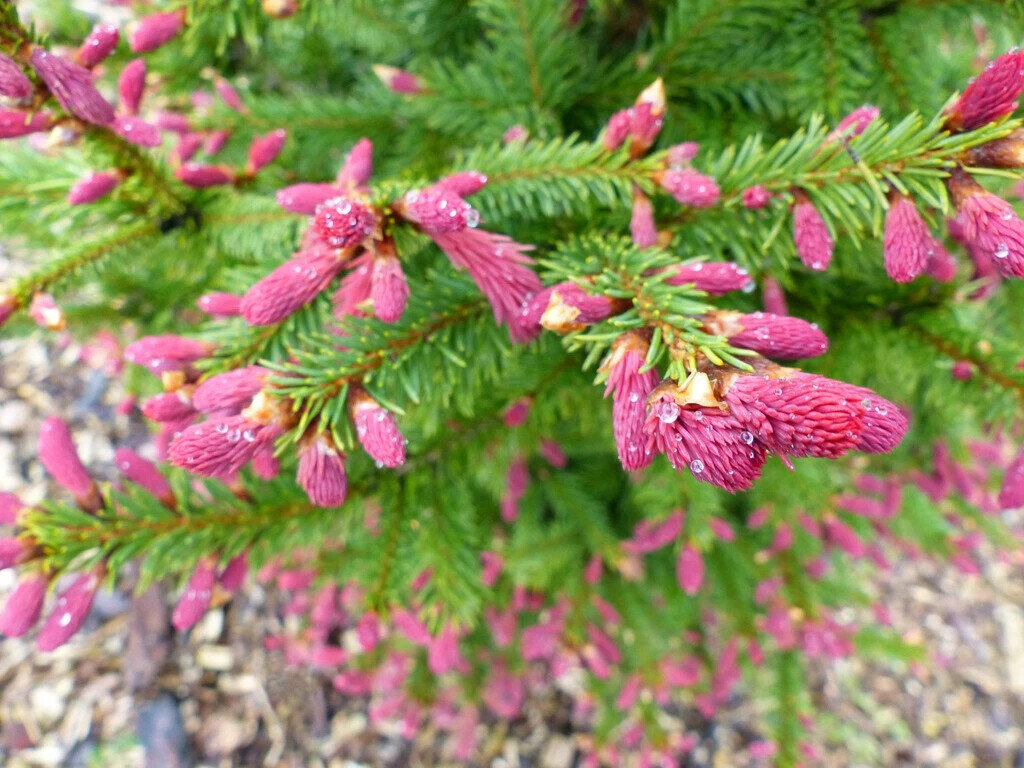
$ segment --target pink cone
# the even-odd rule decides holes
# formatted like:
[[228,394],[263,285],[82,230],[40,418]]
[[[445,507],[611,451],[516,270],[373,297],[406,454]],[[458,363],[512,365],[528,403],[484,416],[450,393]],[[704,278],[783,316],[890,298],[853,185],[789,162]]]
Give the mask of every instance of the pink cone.
[[44,623],[37,637],[36,645],[39,651],[49,652],[66,643],[81,627],[87,617],[104,571],[102,566],[98,566],[91,571],[81,574],[58,598],[53,610]]
[[121,178],[116,174],[111,172],[94,172],[84,178],[79,180],[71,187],[68,197],[68,204],[75,205],[90,203],[105,196],[118,186]]
[[834,249],[834,242],[823,219],[810,201],[804,196],[798,196],[793,212],[795,245],[802,262],[810,269],[820,271],[826,269],[831,261]]
[[48,576],[38,573],[31,573],[23,576],[9,596],[0,614],[0,633],[9,637],[19,637],[24,635],[39,619],[50,580]]
[[130,49],[136,53],[149,52],[164,45],[178,35],[184,27],[184,11],[176,11],[175,12],[157,13],[142,18],[130,37]]

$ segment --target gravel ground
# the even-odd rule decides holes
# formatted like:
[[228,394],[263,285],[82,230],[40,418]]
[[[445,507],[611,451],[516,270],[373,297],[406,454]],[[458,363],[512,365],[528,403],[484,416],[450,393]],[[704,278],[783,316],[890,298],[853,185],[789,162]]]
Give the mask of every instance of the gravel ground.
[[[85,630],[59,652],[40,656],[26,640],[0,639],[0,760],[6,766],[150,766],[154,768],[190,766],[430,766],[446,764],[439,738],[427,727],[413,745],[368,727],[364,702],[342,698],[323,675],[285,667],[278,654],[266,652],[261,643],[279,596],[252,585],[226,608],[211,611],[187,637],[169,631],[169,598],[158,586],[133,599],[129,582],[123,592],[100,595]],[[811,670],[820,733],[830,745],[821,764],[829,766],[1024,767],[1024,591],[1019,566],[992,556],[981,576],[966,576],[948,566],[899,560],[881,588],[895,628],[907,639],[924,641],[933,652],[929,662],[910,666],[853,659]],[[46,480],[33,455],[39,421],[58,412],[71,420],[84,461],[99,475],[109,471],[115,445],[141,445],[146,427],[116,413],[117,382],[77,362],[79,350],[49,334],[0,342],[0,490],[16,492],[31,503],[46,494]],[[565,701],[554,696],[530,702],[517,722],[487,724],[488,765],[566,768],[575,764],[577,740]],[[754,704],[740,696],[711,723],[687,712],[686,725],[702,739],[686,766],[755,766],[745,747],[758,737]],[[14,573],[0,570],[0,597],[12,587]]]

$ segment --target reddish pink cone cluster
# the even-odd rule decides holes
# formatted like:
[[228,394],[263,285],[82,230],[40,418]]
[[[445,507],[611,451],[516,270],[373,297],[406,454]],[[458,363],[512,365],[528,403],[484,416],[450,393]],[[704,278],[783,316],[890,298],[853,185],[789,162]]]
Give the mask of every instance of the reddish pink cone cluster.
[[989,63],[983,72],[968,86],[960,97],[947,111],[946,127],[953,131],[969,131],[1009,115],[1018,107],[1017,100],[1024,91],[1024,52],[1014,51],[1003,55]]
[[854,449],[869,452],[886,452],[893,449],[904,436],[908,423],[897,407],[866,389],[825,378],[758,362],[763,374],[725,374],[722,369],[712,369],[709,374],[696,372],[682,387],[668,380],[655,389],[647,399],[648,411],[645,429],[650,445],[665,454],[676,469],[688,468],[696,478],[733,491],[749,488],[770,453],[778,454],[788,465],[790,457],[836,458]]
[[699,208],[708,207],[716,204],[720,197],[720,190],[718,185],[712,177],[700,173],[690,168],[670,169],[659,174],[656,179],[660,186],[666,190],[681,204]]

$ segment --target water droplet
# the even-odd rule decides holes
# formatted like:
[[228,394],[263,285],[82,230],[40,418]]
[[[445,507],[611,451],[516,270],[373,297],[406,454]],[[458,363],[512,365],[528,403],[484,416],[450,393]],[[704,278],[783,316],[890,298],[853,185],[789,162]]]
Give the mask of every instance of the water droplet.
[[380,422],[384,421],[387,415],[383,410],[379,410],[375,416],[376,421]]
[[447,200],[443,199],[441,199],[438,204],[438,209],[440,210],[444,210],[447,208],[448,204]]
[[782,388],[776,388],[773,393],[777,396],[782,396],[783,392]]
[[695,459],[690,462],[689,467],[692,473],[696,475],[700,474],[704,471],[705,467],[704,463],[699,459]]
[[742,286],[741,291],[747,294],[751,293],[755,290],[756,286],[754,281],[748,281]]
[[1008,209],[1001,214],[1000,217],[1002,220],[1007,221],[1011,220],[1013,217],[1013,212]]
[[352,204],[348,201],[344,201],[339,207],[339,212],[343,215],[348,214],[352,209]]
[[61,616],[59,620],[59,624],[63,627],[67,627],[71,623],[72,617],[69,612],[64,612]]
[[883,416],[887,415],[887,409],[884,405],[879,405],[874,408],[874,410],[878,415]]
[[754,435],[749,431],[742,431],[740,435],[741,440],[748,445],[751,445],[754,441]]
[[659,402],[654,406],[654,410],[659,419],[664,423],[672,423],[676,421],[680,412],[679,406],[674,402],[670,400],[664,400]]
[[633,392],[629,395],[628,399],[630,403],[635,403],[639,401],[640,397],[637,392]]
[[247,442],[255,442],[255,435],[252,430],[245,430],[242,434],[242,438]]
[[226,434],[228,431],[228,425],[224,423],[220,423],[215,427],[215,431],[220,434]]
[[869,398],[864,398],[861,402],[862,407],[866,409],[871,407],[873,401]]
[[480,221],[480,213],[471,207],[467,207],[465,218],[467,227],[474,228],[478,226]]
[[995,250],[993,254],[994,258],[999,259],[1003,259],[1007,258],[1009,254],[1009,250],[1006,244],[1000,243]]
[[693,415],[694,420],[698,421],[703,421],[704,419],[704,414],[700,411],[696,411]]
[[238,442],[241,438],[241,430],[234,430],[227,434],[226,438],[228,442],[234,443]]

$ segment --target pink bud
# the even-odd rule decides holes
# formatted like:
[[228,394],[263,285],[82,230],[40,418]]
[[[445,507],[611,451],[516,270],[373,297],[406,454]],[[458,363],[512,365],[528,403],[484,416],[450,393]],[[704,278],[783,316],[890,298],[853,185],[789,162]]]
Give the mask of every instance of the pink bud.
[[677,560],[676,571],[678,584],[687,595],[694,596],[699,590],[704,580],[704,564],[700,552],[691,544],[685,544],[681,550]]
[[278,129],[262,137],[258,137],[254,139],[249,149],[247,171],[251,174],[257,172],[275,159],[282,149],[287,137],[287,132],[282,129]]
[[762,293],[765,309],[766,311],[775,315],[788,315],[788,310],[783,289],[781,285],[774,279],[768,276],[765,276],[762,287]]
[[384,322],[391,323],[397,322],[403,314],[409,294],[409,288],[400,261],[394,255],[392,250],[378,249],[374,259],[371,275],[371,290],[370,297],[373,302],[375,316]]
[[316,297],[330,284],[346,263],[336,250],[324,244],[318,244],[307,250],[300,251],[252,286],[244,295],[241,303],[242,315],[248,324],[261,326],[279,323]]
[[95,88],[90,71],[56,56],[41,48],[34,48],[30,56],[32,66],[62,107],[75,116],[86,122],[98,125],[108,125],[114,120],[114,112],[111,106]]
[[42,328],[53,331],[59,331],[64,329],[66,325],[66,317],[51,295],[47,293],[37,292],[33,296],[29,309],[29,314],[36,323]]
[[224,79],[218,77],[214,82],[215,89],[227,106],[236,111],[242,113],[246,112],[247,110],[238,93],[231,84]]
[[197,301],[198,308],[215,318],[223,318],[236,316],[241,313],[242,296],[236,294],[224,292],[215,292],[202,295]]
[[151,397],[143,403],[141,410],[144,415],[151,420],[162,422],[180,422],[193,417],[197,413],[189,397],[181,390],[161,393]]
[[614,150],[621,146],[629,134],[631,126],[631,121],[630,110],[627,109],[614,113],[609,120],[603,135],[602,142],[605,148],[609,150]]
[[209,608],[216,576],[215,558],[210,557],[202,557],[196,564],[183,593],[174,610],[172,617],[172,625],[180,631],[187,630],[196,624]]
[[568,460],[560,445],[554,441],[547,439],[541,439],[539,446],[541,453],[551,466],[561,469],[567,466]]
[[31,113],[19,110],[0,109],[0,139],[15,138],[42,131],[48,130],[51,124],[51,116],[46,113]]
[[69,204],[76,205],[90,203],[110,193],[120,182],[120,177],[112,172],[94,172],[75,183],[69,191],[68,200]]
[[1021,451],[1006,470],[998,497],[998,501],[1001,509],[1010,509],[1024,506],[1024,451]]
[[25,508],[24,504],[15,494],[3,492],[0,492],[0,525],[13,525],[17,523],[18,515],[21,510]]
[[657,182],[681,204],[699,208],[712,206],[716,204],[721,196],[719,187],[713,178],[699,173],[692,169],[671,169],[660,173],[657,177]]
[[39,434],[38,455],[42,464],[58,483],[74,495],[79,504],[85,509],[93,511],[99,509],[101,502],[98,490],[78,456],[67,423],[56,417],[48,417],[41,425]]
[[230,184],[234,182],[234,172],[230,167],[221,165],[209,165],[190,162],[182,165],[175,172],[175,176],[188,186],[195,188],[204,188],[212,186]]
[[855,109],[840,121],[827,140],[835,141],[841,139],[850,138],[861,135],[873,121],[879,117],[880,111],[876,106],[865,105]]
[[735,532],[727,522],[717,517],[711,517],[708,522],[711,529],[719,539],[726,542],[730,542],[734,541],[736,536]]
[[34,87],[31,81],[25,74],[17,63],[6,55],[0,54],[0,96],[19,101],[26,99],[32,95]]
[[211,132],[205,141],[203,147],[206,154],[212,156],[218,154],[230,138],[232,133],[231,130],[223,129]]
[[669,168],[680,169],[685,167],[695,158],[699,151],[699,143],[690,141],[680,143],[669,147],[666,153],[666,162]]
[[271,444],[280,435],[281,427],[275,422],[264,424],[240,416],[214,417],[205,422],[187,427],[174,438],[168,450],[168,457],[174,465],[206,477],[218,477],[235,472],[254,458],[258,451]]
[[277,192],[276,199],[279,206],[293,213],[308,215],[313,215],[319,205],[333,198],[337,198],[341,191],[336,185],[323,183],[301,183],[281,189]]
[[766,356],[785,360],[814,357],[825,353],[828,349],[828,338],[816,325],[796,317],[775,315],[763,312],[756,312],[736,316],[726,312],[716,316],[722,321],[708,320],[708,327],[712,332],[724,334],[734,346],[755,351]]
[[630,231],[634,244],[639,248],[647,248],[657,244],[658,234],[654,217],[653,205],[647,196],[636,187],[633,193],[633,205],[630,224]]
[[37,622],[41,612],[49,582],[48,576],[38,573],[24,575],[11,593],[0,614],[0,633],[10,637],[21,637]]
[[32,553],[33,547],[29,540],[18,537],[0,537],[0,570],[14,567],[24,562],[31,557]]
[[453,625],[449,623],[444,626],[439,634],[432,640],[428,650],[428,666],[431,672],[437,675],[443,674],[452,670],[466,671],[468,667],[460,652],[458,644],[459,638]]
[[128,142],[142,147],[156,147],[161,145],[161,136],[158,128],[136,116],[128,115],[122,115],[115,118],[113,126],[114,131]]
[[474,171],[462,171],[444,177],[436,183],[453,192],[461,197],[471,196],[485,187],[488,181],[488,177],[484,174]]
[[500,574],[503,567],[504,561],[500,554],[488,551],[483,551],[480,556],[482,563],[481,581],[488,587],[492,587],[496,582]]
[[191,363],[210,354],[214,347],[211,343],[173,335],[146,336],[128,345],[124,351],[124,357],[129,362],[150,367],[155,367],[154,360],[165,360],[182,365]]
[[356,626],[355,630],[359,643],[363,650],[368,652],[373,650],[379,644],[381,637],[380,620],[375,612],[367,612],[361,617]]
[[426,625],[411,612],[405,609],[398,609],[392,612],[392,620],[395,626],[409,641],[422,646],[429,646],[432,640],[432,638]]
[[584,570],[584,581],[589,584],[593,585],[599,582],[602,574],[603,566],[601,558],[595,555],[590,558]]
[[321,241],[335,248],[352,248],[374,234],[379,222],[375,210],[361,201],[349,197],[339,196],[317,205],[311,227]]
[[311,502],[322,507],[337,507],[344,503],[347,493],[347,478],[344,461],[344,456],[329,437],[322,433],[317,433],[312,437],[304,438],[300,445],[297,480],[306,492]]
[[745,208],[752,209],[759,209],[765,207],[769,202],[771,198],[771,193],[759,184],[745,189],[742,194],[742,201]]
[[823,219],[811,202],[805,197],[799,198],[793,210],[794,228],[794,240],[798,254],[805,265],[810,269],[820,271],[827,268],[833,255],[834,243]]
[[92,68],[107,58],[117,47],[120,37],[117,27],[110,25],[96,25],[83,42],[76,55],[76,62],[85,68]]
[[405,94],[417,94],[423,92],[424,88],[419,78],[411,73],[397,68],[379,64],[372,67],[373,71],[385,86],[394,93]]
[[891,204],[885,218],[884,249],[884,258],[886,271],[891,278],[897,282],[909,282],[922,273],[927,267],[932,246],[933,238],[911,199],[903,195],[895,194],[891,199]]
[[248,405],[263,387],[267,370],[259,366],[247,366],[210,377],[201,383],[192,394],[192,405],[198,410],[208,414],[235,415]]
[[142,18],[130,37],[130,48],[134,53],[148,52],[160,47],[170,41],[180,33],[184,26],[184,11],[174,11],[176,12],[157,13]]
[[188,133],[192,131],[188,118],[183,115],[172,112],[162,111],[157,114],[154,119],[154,124],[161,130],[181,134]]
[[80,628],[87,617],[104,571],[103,566],[98,566],[91,571],[79,575],[72,585],[59,596],[53,610],[44,623],[38,635],[36,644],[39,651],[49,652],[66,643]]
[[958,100],[949,108],[946,125],[953,131],[968,131],[999,119],[1013,112],[1018,106],[1017,100],[1024,91],[1024,52],[1012,51],[993,60],[976,79],[970,83]]
[[125,65],[120,74],[118,82],[118,89],[122,111],[130,115],[137,115],[144,90],[147,71],[146,62],[142,59],[135,59]]
[[372,143],[367,137],[358,141],[347,154],[343,165],[336,178],[336,187],[340,190],[354,190],[363,187],[372,174],[372,160],[373,148]]
[[517,124],[509,127],[505,132],[503,136],[503,143],[507,145],[517,141],[525,142],[528,138],[529,134],[527,129],[521,125]]
[[528,418],[532,401],[529,397],[523,397],[511,404],[504,414],[504,421],[507,427],[512,427],[521,426]]
[[172,508],[176,507],[176,500],[170,485],[166,478],[157,468],[154,464],[133,451],[121,448],[115,451],[114,457],[116,466],[125,479],[138,485],[160,500],[167,506]]
[[678,286],[692,283],[695,288],[711,295],[719,295],[736,290],[746,290],[753,287],[753,281],[747,270],[731,262],[712,262],[694,261],[665,270],[671,274],[665,281],[668,285]]
[[172,152],[171,158],[172,164],[177,165],[187,162],[195,155],[203,144],[204,138],[201,134],[195,133],[186,133],[180,135],[177,143]]
[[248,573],[248,568],[247,553],[244,551],[230,560],[221,573],[218,579],[219,585],[228,592],[235,592],[241,587]]
[[349,405],[350,415],[356,428],[357,437],[364,449],[374,460],[391,469],[405,463],[406,455],[405,440],[397,425],[394,415],[376,402],[365,390],[357,389],[349,394]]

